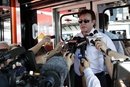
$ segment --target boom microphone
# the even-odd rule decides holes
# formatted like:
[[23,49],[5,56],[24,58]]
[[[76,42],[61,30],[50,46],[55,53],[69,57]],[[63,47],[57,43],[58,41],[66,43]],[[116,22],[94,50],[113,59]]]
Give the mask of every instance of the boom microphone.
[[0,55],[0,63],[1,63],[7,60],[8,59],[16,57],[16,56],[21,54],[25,52],[26,51],[24,47],[20,47],[16,48],[12,50],[5,52],[1,54]]
[[41,82],[43,84],[39,87],[59,87],[63,86],[64,82],[64,79],[65,81],[67,74],[68,70],[67,66],[68,67],[66,62],[64,58],[60,56],[55,56],[51,58],[50,58],[45,65],[44,64],[41,70],[42,75],[45,76],[45,80]]

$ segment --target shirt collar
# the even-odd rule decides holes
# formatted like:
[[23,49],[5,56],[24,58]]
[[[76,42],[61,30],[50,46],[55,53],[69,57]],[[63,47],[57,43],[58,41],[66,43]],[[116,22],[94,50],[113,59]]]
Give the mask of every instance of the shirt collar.
[[[95,32],[93,31],[97,29],[93,28],[92,29],[88,34],[89,36],[89,34]],[[79,33],[78,36],[83,37],[84,37],[82,33]]]
[[92,29],[88,34],[89,36],[89,34],[94,32],[95,29],[93,27]]
[[87,35],[89,36],[93,36],[94,34],[98,33],[98,30],[97,30],[93,28]]

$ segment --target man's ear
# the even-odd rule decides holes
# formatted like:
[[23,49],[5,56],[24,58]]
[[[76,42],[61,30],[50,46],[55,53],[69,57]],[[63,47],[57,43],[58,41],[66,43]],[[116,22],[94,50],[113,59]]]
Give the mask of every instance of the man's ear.
[[96,20],[92,20],[93,24],[95,25],[96,24]]
[[96,27],[96,20],[92,20],[93,26],[94,27]]

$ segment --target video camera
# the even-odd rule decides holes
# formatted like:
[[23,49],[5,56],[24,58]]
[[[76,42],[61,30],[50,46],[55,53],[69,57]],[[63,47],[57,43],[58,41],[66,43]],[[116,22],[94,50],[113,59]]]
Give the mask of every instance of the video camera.
[[[14,49],[13,50],[1,52],[0,55],[0,64],[5,64],[3,63],[7,62],[8,59],[11,59],[11,63],[10,61],[7,65],[6,63],[3,67],[1,67],[0,71],[0,75],[5,78],[1,78],[0,81],[4,83],[0,83],[0,85],[5,83],[6,85],[8,82],[9,86],[1,86],[4,87],[17,87],[16,83],[17,73],[22,73],[18,75],[22,75],[25,71],[26,72],[32,71],[30,70],[36,71],[37,67],[35,59],[35,56],[32,51],[26,51],[23,47],[19,47]],[[14,65],[18,62],[23,66],[16,66],[16,68],[13,68],[13,64]],[[4,79],[7,79],[5,82]],[[21,70],[22,69],[24,70]]]
[[[1,55],[0,64],[1,64],[9,59],[13,59],[10,63],[6,65],[2,68],[0,70],[0,87],[60,87],[63,83],[67,75],[68,69],[66,62],[63,57],[62,59],[61,57],[63,56],[56,56],[52,58],[50,58],[44,65],[43,64],[39,70],[35,60],[35,56],[32,51],[25,51],[25,49],[23,48],[17,48],[15,49],[10,51],[4,52]],[[22,66],[15,67],[17,68],[12,68],[13,65],[17,63],[18,62],[22,64]]]
[[15,62],[18,62],[22,64],[22,66],[26,67],[27,69],[27,71],[34,70],[36,70],[36,65],[35,56],[32,51],[24,51],[26,50],[22,47],[20,47],[15,49],[2,53],[0,56],[0,63],[3,63],[7,61],[5,60],[12,59],[12,60],[9,64],[4,66],[1,70],[2,71],[3,71],[7,70],[12,69],[12,65],[15,64],[17,63]]
[[39,73],[35,73],[34,71],[34,74],[32,70],[31,73],[24,73],[17,81],[17,86],[20,87],[61,87],[64,83],[64,81],[67,75],[68,71],[67,63],[66,62],[62,56],[54,56],[51,58],[44,64],[42,66]]

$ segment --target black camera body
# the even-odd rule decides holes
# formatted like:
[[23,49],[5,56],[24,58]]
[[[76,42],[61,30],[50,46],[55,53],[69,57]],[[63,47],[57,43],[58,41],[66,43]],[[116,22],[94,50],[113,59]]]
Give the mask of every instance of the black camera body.
[[[25,73],[23,72],[36,71],[37,69],[37,64],[36,66],[35,56],[33,52],[31,51],[25,51],[25,49],[24,49],[20,47],[21,48],[17,48],[10,51],[8,51],[4,53],[2,53],[0,59],[1,57],[0,62],[1,60],[0,64],[4,63],[7,61],[5,60],[12,59],[12,60],[9,64],[5,64],[2,68],[1,66],[0,72],[0,76],[2,76],[0,80],[2,82],[4,82],[0,84],[1,86],[2,87],[17,87],[17,82],[16,84],[17,80],[17,76],[18,77],[23,74]],[[13,66],[14,64],[15,66],[17,62],[21,63],[22,66],[16,66],[14,69]],[[8,82],[8,86],[3,84],[7,84]],[[18,51],[20,52],[17,52]]]
[[[2,54],[1,64],[2,64],[2,60],[4,62],[12,57],[17,57],[13,59],[10,63],[6,65],[2,68],[0,70],[0,87],[60,87],[60,86],[63,82],[67,74],[68,69],[67,66],[66,62],[65,62],[64,58],[59,58],[61,57],[57,56],[54,58],[50,58],[46,64],[38,65],[36,64],[35,57],[34,53],[31,51],[23,51],[21,55],[21,52],[19,56],[19,54],[14,56],[14,53],[19,50],[21,50],[22,49],[15,50],[15,49],[12,51],[10,51],[6,53]],[[13,65],[17,63],[17,62],[21,63],[22,66],[17,66],[14,68],[12,68]],[[7,55],[8,55],[8,57],[4,56]],[[53,66],[50,65],[53,64]],[[37,75],[36,73],[37,71]],[[57,66],[54,66],[55,65]],[[47,70],[44,70],[45,69]]]
[[[67,43],[67,48],[70,53],[75,53],[76,49],[81,49],[82,47],[87,45],[88,41],[88,39],[86,38],[79,37],[75,37],[71,40],[68,40]],[[86,48],[86,47],[85,46],[85,48]]]

